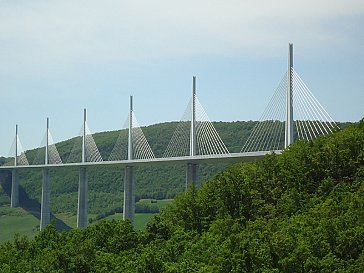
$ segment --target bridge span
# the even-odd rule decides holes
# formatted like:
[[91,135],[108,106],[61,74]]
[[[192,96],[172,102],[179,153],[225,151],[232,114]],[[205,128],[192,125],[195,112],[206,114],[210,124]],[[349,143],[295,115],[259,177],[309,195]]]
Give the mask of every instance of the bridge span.
[[[252,130],[243,147],[239,153],[230,153],[214,127],[196,96],[196,77],[193,77],[192,88],[192,96],[184,116],[178,125],[162,157],[155,157],[153,152],[136,119],[133,109],[133,99],[131,95],[126,137],[127,141],[121,140],[122,132],[117,140],[108,160],[103,160],[86,122],[86,108],[84,112],[84,116],[79,145],[69,153],[68,162],[63,162],[53,141],[49,129],[49,118],[47,122],[44,147],[44,152],[40,162],[29,164],[25,153],[20,144],[17,124],[15,131],[14,149],[12,161],[9,165],[0,166],[0,170],[11,170],[12,176],[11,207],[17,207],[19,203],[19,169],[43,169],[40,230],[50,223],[50,169],[59,168],[75,167],[79,168],[77,227],[82,228],[87,226],[88,220],[88,183],[87,170],[94,167],[116,165],[124,168],[124,193],[123,218],[133,220],[135,208],[135,172],[137,167],[145,165],[156,165],[181,164],[186,165],[186,188],[190,183],[195,184],[198,176],[198,165],[204,163],[230,163],[255,161],[272,152],[279,154],[285,148],[294,142],[294,138],[310,140],[320,135],[331,133],[337,126],[300,78],[293,68],[293,45],[289,43],[288,62],[288,69],[259,121]],[[126,142],[127,150],[123,155],[121,151]]]
[[47,168],[52,169],[56,168],[77,167],[111,166],[115,165],[123,167],[129,166],[133,167],[137,167],[145,165],[151,166],[166,165],[202,164],[201,163],[207,164],[218,163],[231,163],[250,162],[255,161],[267,154],[273,153],[280,154],[283,150],[275,150],[273,151],[268,151],[246,152],[238,153],[220,154],[204,155],[188,156],[165,158],[139,159],[130,160],[110,161],[98,161],[94,162],[74,163],[51,164],[29,165],[5,166],[0,166],[0,170],[27,169],[40,169]]

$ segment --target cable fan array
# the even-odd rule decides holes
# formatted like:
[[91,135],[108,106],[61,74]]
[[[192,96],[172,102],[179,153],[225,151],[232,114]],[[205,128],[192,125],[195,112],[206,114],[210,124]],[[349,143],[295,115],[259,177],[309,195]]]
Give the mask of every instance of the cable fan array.
[[[220,155],[229,154],[229,152],[210,120],[207,114],[196,96],[195,95],[196,123],[197,151],[198,155]],[[166,157],[177,157],[190,155],[191,127],[192,105],[194,99],[191,99],[185,111],[183,116],[176,129],[169,143],[163,156]]]
[[[294,138],[299,139],[310,140],[324,134],[332,133],[334,129],[339,128],[302,80],[293,68],[291,67],[293,108],[294,108],[293,116],[294,122]],[[242,148],[241,152],[269,151],[280,150],[284,148],[284,138],[286,109],[285,105],[286,101],[286,93],[288,89],[288,74],[286,72],[258,122]]]
[[56,146],[54,142],[51,134],[49,129],[47,129],[45,134],[43,138],[39,149],[38,149],[36,157],[34,158],[33,165],[38,165],[45,164],[45,156],[46,142],[48,136],[48,160],[47,164],[62,164],[62,161],[59,154]]
[[88,162],[99,162],[103,161],[103,160],[95,142],[91,132],[86,122],[85,122],[80,131],[79,136],[75,138],[74,144],[70,154],[68,158],[67,163],[74,163],[81,162],[82,160],[82,147],[83,143],[82,136],[85,128],[85,148],[86,156],[85,161]]
[[[131,120],[132,152],[132,159],[147,159],[156,158],[141,128],[139,124],[133,111],[131,111],[131,116],[132,116]],[[113,149],[110,155],[109,160],[114,161],[122,160],[126,160],[128,155],[127,149],[128,143],[128,130],[121,130],[119,136]],[[128,129],[130,120],[130,113],[123,127]]]
[[[68,163],[78,163],[82,161],[82,151],[83,141],[82,137],[85,125],[85,151],[86,155],[85,162],[99,162],[103,161],[102,157],[97,146],[90,130],[86,122],[81,128],[78,137],[74,138],[73,145],[66,161]],[[132,150],[133,152],[132,159],[146,159],[155,158],[154,154],[135,116],[134,112],[132,112]],[[45,154],[47,135],[48,134],[48,164],[62,164],[62,160],[48,128],[38,149],[33,161],[32,160],[33,165],[41,165],[45,164]],[[115,145],[110,155],[109,160],[115,161],[127,159],[128,131],[126,130],[121,130]],[[17,150],[17,165],[29,165],[27,157],[22,146],[18,135],[16,135],[9,153],[9,157],[15,154]],[[9,166],[15,164],[14,157],[13,160],[6,163]]]
[[270,100],[261,117],[249,136],[243,147],[241,151],[243,152],[264,151],[275,150],[279,150],[282,146],[284,142],[284,138],[285,96],[285,91],[287,88],[287,72],[283,77],[274,94]]
[[299,140],[300,139],[304,139],[309,140],[325,134],[331,133],[335,130],[339,128],[336,124],[331,117],[322,106],[299,76],[294,69],[292,69],[293,79],[293,89],[296,94],[296,98],[293,103],[295,109],[297,109],[296,113],[297,112],[295,120],[295,125]]
[[[259,120],[256,124],[240,152],[273,151],[284,149],[286,106],[286,97],[289,83],[292,87],[292,102],[294,123],[293,128],[294,139],[310,140],[319,136],[331,133],[338,128],[336,124],[293,68],[288,72],[283,77]],[[209,118],[206,112],[194,92],[192,97],[162,157],[180,157],[194,155],[213,155],[217,156],[229,154],[228,150]],[[126,129],[121,131],[108,159],[110,161],[117,161],[129,159],[149,159],[156,158],[139,124],[132,109],[123,128],[131,128],[130,132]],[[69,163],[90,162],[99,162],[104,161],[102,157],[91,132],[86,122],[86,109],[84,115],[84,122],[78,137],[74,138],[74,145],[65,162]],[[33,162],[34,165],[51,164],[62,164],[62,160],[47,125],[47,130]],[[30,165],[18,136],[16,126],[16,137],[13,142],[10,155],[16,154],[16,165]],[[15,165],[15,158],[5,165]],[[45,157],[45,151],[48,146],[47,163]],[[129,136],[131,140],[131,146],[128,152]],[[290,74],[292,83],[287,82]],[[191,124],[193,118],[195,123],[192,128]],[[195,136],[191,132],[193,127],[195,131]],[[83,159],[83,146],[85,150],[85,154]],[[195,112],[192,117],[193,108]]]
[[14,155],[16,152],[17,165],[29,165],[29,162],[26,155],[21,143],[20,139],[18,135],[16,135],[16,137],[14,139],[9,152],[9,157],[14,157],[8,162],[4,164],[8,166],[13,165],[15,165],[15,160]]

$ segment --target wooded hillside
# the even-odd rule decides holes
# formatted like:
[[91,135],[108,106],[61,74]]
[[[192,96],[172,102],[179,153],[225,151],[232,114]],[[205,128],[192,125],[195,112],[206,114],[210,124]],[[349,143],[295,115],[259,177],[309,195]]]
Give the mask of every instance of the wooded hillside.
[[[122,167],[102,167],[90,168],[88,172],[89,188],[89,212],[93,214],[104,214],[122,207],[124,170]],[[185,165],[170,166],[146,167],[138,168],[136,179],[136,199],[146,198],[161,199],[169,199],[184,191],[185,183]],[[51,210],[55,213],[71,212],[76,214],[77,206],[78,176],[78,168],[59,168],[51,171]],[[214,122],[213,124],[228,148],[232,152],[239,152],[256,122],[250,121],[248,122]],[[176,127],[177,122],[172,122],[153,125],[141,128],[149,142],[156,157],[162,157]],[[21,190],[20,202],[30,198],[40,203],[41,197],[42,170],[21,170],[19,174]],[[103,158],[107,160],[119,135],[120,131],[95,133],[93,136]],[[81,144],[80,139],[74,138],[56,144],[62,160],[66,162],[73,147],[78,144],[81,153]],[[7,172],[0,172],[1,183],[7,195],[0,190],[0,205],[10,203],[9,197],[11,184],[11,174]],[[200,166],[199,176],[201,182],[221,170],[227,165],[204,165]],[[33,162],[39,153],[44,153],[44,148],[26,151],[29,162]],[[127,130],[120,133],[125,134],[124,150],[126,151]],[[7,159],[3,158],[0,163],[5,163]]]
[[174,204],[150,221],[145,231],[136,232],[129,221],[102,221],[83,230],[77,229],[59,233],[50,225],[33,240],[17,238],[0,246],[0,272],[173,272],[364,272],[364,119],[361,122],[338,133],[309,142],[300,141],[292,145],[280,155],[273,154],[256,163],[234,165],[207,181],[198,189],[192,187],[176,198]]

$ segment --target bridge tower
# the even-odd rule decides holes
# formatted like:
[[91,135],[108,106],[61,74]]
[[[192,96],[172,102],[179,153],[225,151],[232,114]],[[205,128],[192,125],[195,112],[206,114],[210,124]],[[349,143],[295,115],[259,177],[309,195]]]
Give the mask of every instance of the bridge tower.
[[43,171],[42,190],[41,211],[40,230],[44,229],[46,225],[50,224],[50,178],[49,169],[47,165],[49,164],[49,118],[47,118],[46,137],[45,154],[45,158]]
[[14,167],[12,170],[12,179],[11,198],[11,207],[13,208],[18,207],[19,203],[19,180],[18,169],[16,168],[18,164],[18,160],[17,156],[18,152],[18,125],[16,125],[15,132],[15,148],[14,163]]
[[287,76],[288,80],[287,84],[286,103],[286,112],[285,131],[285,148],[292,144],[294,140],[293,137],[293,74],[293,44],[289,43],[288,62],[288,67]]
[[[77,223],[77,228],[83,228],[87,226],[88,220],[88,199],[87,195],[88,187],[88,183],[87,170],[85,166],[81,166],[79,170],[79,177],[78,200]],[[86,163],[87,160],[86,153],[86,109],[84,109],[83,131],[82,140],[82,160],[81,158],[82,163]]]
[[[133,220],[135,213],[135,196],[134,192],[135,184],[135,173],[134,166],[125,166],[124,187],[124,192],[123,215],[123,220],[128,219]],[[130,96],[130,104],[129,117],[128,140],[128,161],[133,160],[133,142],[132,144],[133,136],[133,98],[134,97]]]
[[[197,146],[196,120],[196,76],[193,76],[192,94],[191,115],[191,119],[190,140],[190,155],[191,157],[196,156]],[[195,185],[197,181],[198,177],[197,178],[198,170],[198,164],[192,162],[187,164],[186,175],[186,189],[188,188],[189,184],[191,184]]]

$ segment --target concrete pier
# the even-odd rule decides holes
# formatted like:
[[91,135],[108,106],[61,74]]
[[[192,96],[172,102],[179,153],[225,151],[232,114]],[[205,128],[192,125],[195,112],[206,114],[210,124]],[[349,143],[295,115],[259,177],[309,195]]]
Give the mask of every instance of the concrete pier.
[[[77,226],[78,228],[82,228],[87,227],[88,221],[88,199],[87,195],[88,191],[88,182],[87,171],[86,167],[80,167],[79,174],[78,200],[77,221]],[[83,129],[82,146],[82,163],[85,163],[87,161],[86,158],[86,109],[84,109]]]
[[43,230],[46,226],[46,225],[50,224],[50,180],[49,169],[47,168],[43,168],[43,173],[42,190],[41,211],[40,231],[41,230]]
[[[134,191],[135,185],[135,170],[133,166],[125,166],[124,187],[124,192],[123,215],[123,220],[127,219],[134,220],[135,212],[135,195]],[[130,103],[129,118],[128,141],[128,160],[133,160],[133,98],[134,97],[130,96]]]
[[133,220],[135,215],[135,196],[134,192],[135,184],[135,172],[134,167],[128,165],[125,169],[124,188],[124,194],[123,215],[123,220],[128,219]]
[[190,163],[187,164],[186,175],[186,190],[190,184],[196,185],[198,178],[198,164]]
[[87,195],[88,189],[88,184],[87,171],[85,167],[81,167],[79,173],[79,178],[78,199],[78,203],[77,222],[77,226],[78,228],[82,228],[87,227],[88,221],[88,199]]
[[18,207],[19,203],[19,179],[18,170],[16,169],[12,169],[12,179],[11,196],[11,207],[13,208]]

